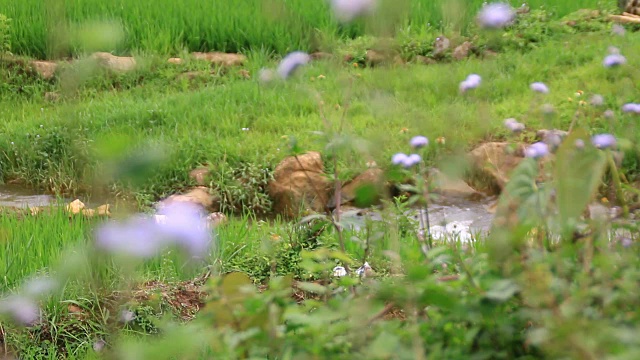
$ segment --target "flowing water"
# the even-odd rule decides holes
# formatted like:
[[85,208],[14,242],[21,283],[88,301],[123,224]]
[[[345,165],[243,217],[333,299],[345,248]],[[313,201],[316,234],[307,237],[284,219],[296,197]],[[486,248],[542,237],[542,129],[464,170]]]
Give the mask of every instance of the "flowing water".
[[[471,200],[460,198],[444,198],[429,204],[428,211],[414,210],[407,211],[404,215],[416,221],[419,230],[426,230],[426,219],[428,218],[432,236],[436,239],[448,237],[454,237],[466,242],[474,238],[479,234],[485,233],[490,229],[494,214],[490,210],[496,199],[488,197],[481,200]],[[346,209],[341,215],[343,222],[356,229],[362,228],[368,219],[375,221],[383,221],[382,214],[374,210]]]
[[6,207],[23,208],[32,207],[47,206],[58,203],[55,196],[40,194],[31,189],[16,185],[8,185],[0,185],[0,207]]

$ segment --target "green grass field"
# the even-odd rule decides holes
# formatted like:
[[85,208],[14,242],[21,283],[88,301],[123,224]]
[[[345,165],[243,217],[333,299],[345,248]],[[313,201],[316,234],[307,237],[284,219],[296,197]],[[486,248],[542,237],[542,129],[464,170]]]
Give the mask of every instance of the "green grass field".
[[[241,5],[224,0],[204,1],[200,0],[170,1],[131,1],[119,0],[107,2],[96,0],[51,1],[27,0],[23,1],[1,0],[0,5],[1,12],[13,20],[11,31],[12,47],[15,53],[43,58],[60,54],[53,40],[61,40],[62,55],[69,54],[74,48],[74,37],[69,35],[76,29],[91,21],[112,21],[121,25],[125,34],[125,40],[115,49],[116,53],[140,52],[144,53],[177,54],[184,50],[195,51],[212,50],[234,52],[244,52],[263,49],[281,54],[295,50],[311,51],[318,48],[324,38],[352,37],[364,34],[365,28],[362,24],[341,28],[332,18],[327,1],[289,0],[245,0]],[[377,23],[395,13],[393,29],[410,29],[418,33],[430,25],[438,30],[459,24],[465,32],[467,25],[482,4],[482,0],[440,0],[434,1],[418,0],[382,1],[384,16],[377,19]],[[543,6],[558,18],[582,8],[594,8],[603,3],[609,7],[613,6],[600,0],[587,0],[576,2],[533,0],[526,3],[532,8]],[[514,6],[520,6],[522,1],[511,1]]]
[[[600,14],[594,19],[571,13],[581,8],[613,9],[611,1],[528,1],[534,12],[503,33],[483,33],[470,23],[482,1],[455,2],[410,0],[385,3],[389,10],[408,6],[393,23],[394,46],[404,63],[367,67],[359,60],[380,34],[367,23],[341,28],[332,19],[325,2],[307,0],[245,1],[243,6],[223,0],[174,2],[77,0],[54,2],[0,0],[0,12],[9,17],[12,52],[28,59],[78,54],[79,37],[64,35],[89,21],[118,21],[123,25],[124,39],[113,52],[137,55],[138,69],[119,75],[67,64],[53,81],[42,80],[19,65],[1,62],[0,73],[0,179],[59,194],[80,194],[96,205],[110,201],[114,219],[122,219],[160,199],[193,186],[189,171],[203,164],[210,166],[209,186],[228,196],[229,222],[215,230],[215,245],[201,265],[187,262],[174,248],[146,261],[129,262],[91,253],[95,230],[105,219],[72,217],[62,208],[35,216],[0,210],[0,293],[13,293],[35,274],[50,274],[65,279],[64,285],[42,303],[44,322],[27,328],[0,321],[0,358],[6,350],[20,358],[49,359],[100,358],[102,340],[113,358],[344,359],[462,359],[637,358],[639,351],[637,212],[622,222],[584,219],[584,228],[551,245],[558,219],[580,201],[595,202],[595,188],[611,189],[613,172],[574,164],[558,154],[567,166],[539,183],[528,168],[520,167],[512,202],[497,209],[508,220],[496,233],[466,247],[439,244],[424,255],[419,237],[406,218],[339,233],[330,225],[323,231],[272,215],[263,188],[265,178],[288,153],[293,138],[300,149],[329,153],[333,146],[355,145],[337,159],[341,180],[364,171],[372,159],[386,172],[393,154],[408,149],[407,141],[417,134],[429,137],[424,165],[442,168],[458,164],[459,157],[483,142],[497,140],[532,143],[539,128],[567,130],[571,123],[591,134],[612,133],[625,153],[620,169],[630,189],[637,185],[640,167],[638,114],[622,113],[622,104],[639,101],[640,34],[630,25],[623,37],[611,34],[611,24]],[[276,66],[282,54],[296,50],[330,49],[339,59],[310,62],[289,80],[265,85],[258,80],[260,69]],[[426,66],[418,56],[433,56],[433,39],[444,34],[457,44],[470,39],[481,54],[495,49],[495,56],[475,56],[455,62],[449,54]],[[185,56],[185,50],[241,51],[249,58],[242,68],[221,69]],[[367,260],[377,272],[369,278],[330,278],[332,268],[343,263],[355,269]],[[611,45],[618,47],[629,63],[609,70],[601,64]],[[461,95],[458,84],[472,73],[482,75],[481,87]],[[511,135],[502,123],[511,116],[527,126],[523,134]],[[206,285],[207,295],[188,293],[205,273],[212,275]],[[261,292],[243,292],[245,280],[221,275],[242,272]],[[409,206],[386,203],[382,213],[390,218]],[[529,86],[538,80],[550,86],[548,95],[534,94]],[[344,137],[322,138],[326,119]],[[121,308],[136,312],[134,322],[119,321]],[[177,54],[186,57],[182,65],[168,64],[166,59]],[[589,104],[594,93],[605,97],[602,107]],[[55,33],[69,42],[56,50]],[[608,237],[612,227],[632,234]],[[541,113],[544,103],[553,106],[553,115]],[[47,93],[59,94],[59,101],[47,101]],[[196,79],[183,78],[186,72],[198,72]],[[611,190],[607,201],[620,201]],[[354,61],[342,61],[345,54],[353,55]],[[567,14],[577,24],[565,25]],[[328,174],[335,165],[326,160]]]

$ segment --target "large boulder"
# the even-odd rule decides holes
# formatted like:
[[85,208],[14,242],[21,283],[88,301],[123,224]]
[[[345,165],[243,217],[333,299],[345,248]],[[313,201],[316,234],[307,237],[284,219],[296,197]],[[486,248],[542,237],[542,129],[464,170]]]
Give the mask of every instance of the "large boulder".
[[98,65],[106,69],[117,72],[127,72],[135,69],[136,65],[136,60],[132,57],[121,57],[105,52],[97,52],[92,54],[91,58],[96,61]]
[[453,197],[469,199],[475,199],[483,197],[483,195],[474,189],[462,179],[458,177],[448,175],[434,168],[429,171],[430,184],[432,185],[434,192],[446,197]]
[[308,153],[296,156],[291,156],[284,159],[274,170],[273,179],[268,186],[268,191],[274,203],[274,210],[278,213],[287,217],[292,218],[297,216],[304,210],[310,210],[318,212],[323,211],[328,200],[330,187],[330,183],[324,174],[324,165],[322,159],[321,154],[317,152],[308,152]]
[[201,206],[203,210],[215,212],[218,211],[219,205],[219,199],[214,195],[213,195],[208,187],[198,186],[183,194],[175,194],[170,196],[158,204],[158,207],[161,208],[172,203],[179,202],[189,202]]
[[[353,203],[355,199],[357,190],[365,186],[371,186],[379,193],[383,190],[384,184],[383,171],[378,168],[370,168],[354,178],[354,179],[344,184],[341,189],[340,204],[352,204],[357,206],[358,204]],[[329,208],[336,208],[337,206],[335,193],[331,198],[328,204]]]
[[[524,150],[526,145],[520,144],[513,147],[513,144],[506,142],[489,142],[480,145],[473,150],[468,154],[468,158],[471,164],[471,172],[472,176],[467,180],[471,183],[472,187],[489,193],[498,193],[502,190],[509,180],[510,174],[520,163],[524,158]],[[539,163],[544,164],[545,160]]]
[[57,63],[50,61],[34,61],[29,62],[34,71],[41,77],[47,80],[52,79],[55,75],[58,65]]
[[234,53],[212,52],[193,52],[192,55],[195,59],[200,60],[207,61],[215,65],[228,66],[235,66],[242,65],[246,62],[247,58],[243,55]]

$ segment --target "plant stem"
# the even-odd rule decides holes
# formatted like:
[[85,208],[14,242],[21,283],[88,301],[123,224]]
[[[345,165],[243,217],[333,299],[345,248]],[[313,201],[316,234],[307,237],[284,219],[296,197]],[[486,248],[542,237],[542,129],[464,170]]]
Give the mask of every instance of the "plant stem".
[[618,171],[617,166],[613,157],[613,153],[609,150],[607,150],[607,158],[612,174],[612,178],[615,187],[617,200],[620,204],[622,208],[623,212],[623,217],[628,219],[629,215],[629,209],[622,192],[622,187],[620,179],[620,176]]

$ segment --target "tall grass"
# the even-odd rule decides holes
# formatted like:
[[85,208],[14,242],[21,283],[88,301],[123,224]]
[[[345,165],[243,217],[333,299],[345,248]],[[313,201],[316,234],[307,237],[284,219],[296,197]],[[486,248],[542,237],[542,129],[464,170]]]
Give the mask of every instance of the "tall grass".
[[[328,1],[320,0],[245,0],[241,1],[219,0],[186,0],[180,1],[162,0],[158,1],[146,0],[133,1],[121,0],[106,1],[91,0],[44,1],[38,0],[0,0],[0,12],[13,19],[11,32],[12,48],[15,53],[42,58],[71,53],[72,49],[68,36],[76,26],[88,21],[114,21],[124,26],[125,40],[114,50],[118,53],[141,51],[165,54],[175,54],[185,49],[191,51],[211,50],[237,52],[262,48],[282,54],[292,50],[313,50],[319,47],[324,37],[352,37],[364,34],[365,26],[358,24],[342,27],[335,22],[329,10]],[[482,4],[483,0],[463,0],[455,7],[444,6],[456,3],[451,0],[414,0],[388,1],[383,2],[385,18],[391,12],[397,12],[396,26],[422,28],[427,26],[446,27],[451,19],[466,25]],[[526,3],[533,8],[543,6],[559,17],[581,8],[596,7],[602,3],[608,5],[614,1],[589,0],[579,1],[532,0]],[[447,16],[444,8],[452,9],[455,14]],[[513,6],[520,6],[522,2],[512,0]],[[62,42],[61,49],[53,45]]]

